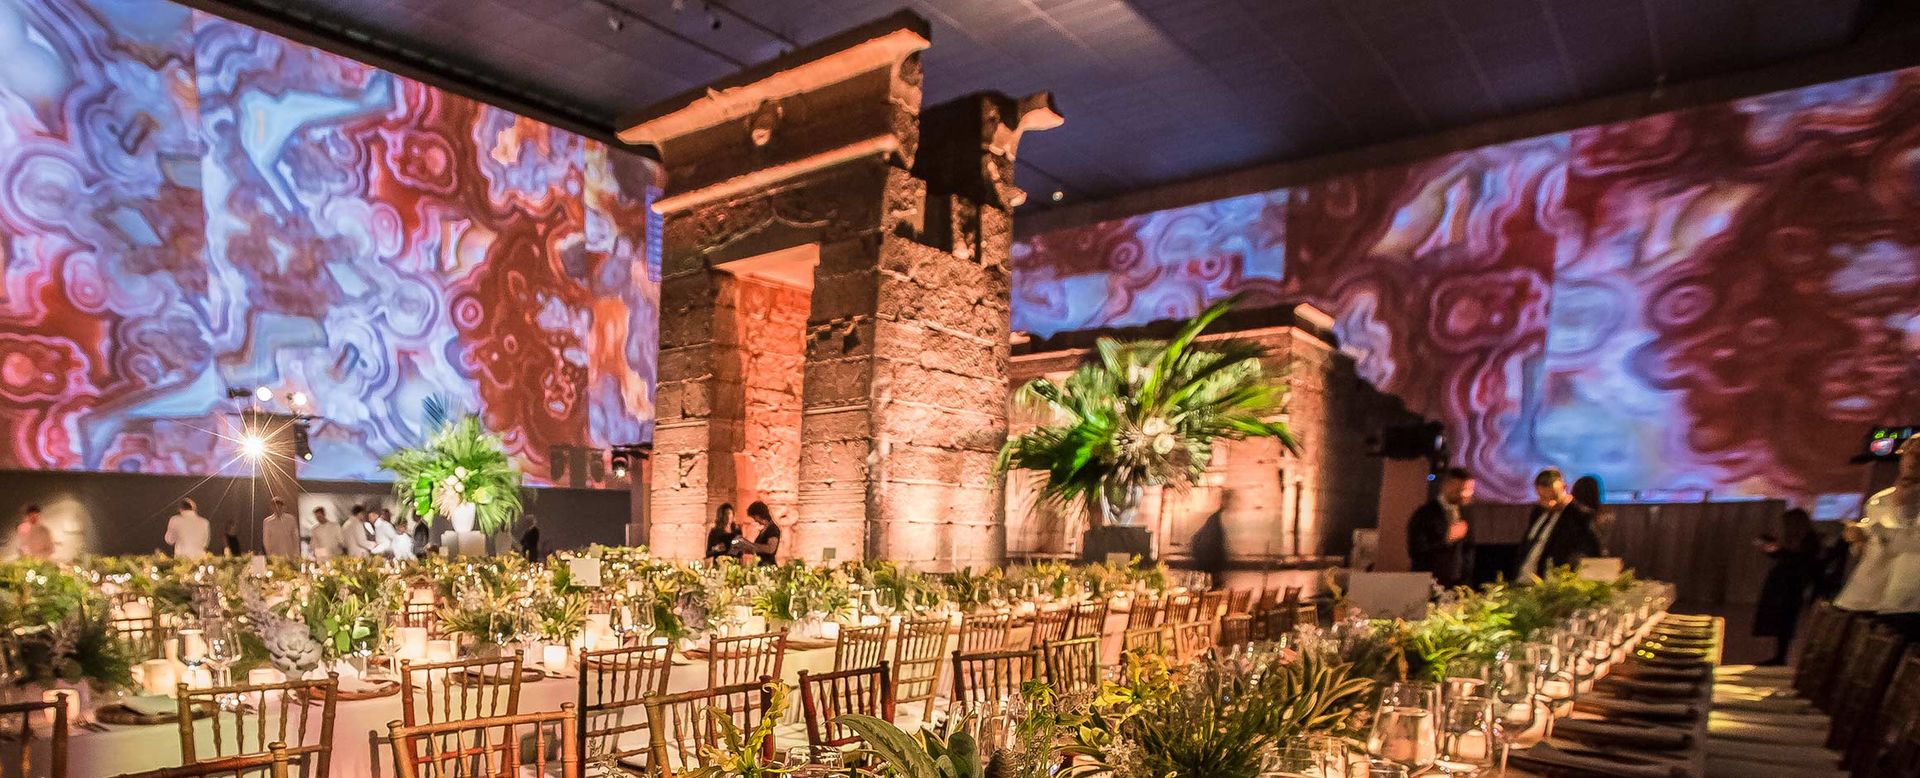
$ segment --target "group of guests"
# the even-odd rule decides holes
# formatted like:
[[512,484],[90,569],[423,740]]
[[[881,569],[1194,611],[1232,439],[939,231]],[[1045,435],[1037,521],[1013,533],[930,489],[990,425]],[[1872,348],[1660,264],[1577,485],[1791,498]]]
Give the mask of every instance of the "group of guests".
[[[397,525],[390,510],[353,505],[345,522],[333,522],[325,507],[315,507],[308,518],[295,517],[281,497],[271,499],[271,512],[262,519],[262,552],[268,557],[327,559],[338,557],[381,557],[404,560],[417,558],[417,553],[431,549],[428,524],[406,517]],[[197,504],[190,497],[181,501],[180,510],[170,517],[162,540],[175,558],[198,559],[211,554],[212,532],[209,520],[197,512]],[[239,536],[231,528],[227,533],[225,553],[236,555],[241,553]]]
[[[1536,580],[1553,567],[1577,565],[1583,559],[1603,555],[1601,493],[1598,480],[1584,476],[1569,488],[1561,470],[1547,467],[1536,474],[1533,483],[1536,501],[1529,513],[1528,527],[1517,550],[1516,562],[1505,576],[1514,581]],[[1410,516],[1407,528],[1407,546],[1412,571],[1432,573],[1442,587],[1475,585],[1475,543],[1472,524],[1464,517],[1462,509],[1472,502],[1476,483],[1471,473],[1463,468],[1450,468],[1438,474],[1438,486],[1433,497]]]
[[738,558],[744,566],[775,566],[781,537],[781,532],[765,502],[754,501],[746,508],[747,523],[744,527],[736,523],[734,506],[730,503],[722,503],[716,510],[715,517],[707,532],[705,558],[711,560],[727,557]]

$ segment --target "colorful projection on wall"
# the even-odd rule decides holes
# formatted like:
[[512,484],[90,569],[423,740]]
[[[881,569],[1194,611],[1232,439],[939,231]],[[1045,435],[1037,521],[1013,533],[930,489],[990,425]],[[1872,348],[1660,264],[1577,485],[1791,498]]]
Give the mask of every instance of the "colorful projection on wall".
[[1187,207],[1037,236],[1016,248],[1014,328],[1042,334],[1186,315],[1235,290],[1263,299],[1306,299],[1336,316],[1338,335],[1367,378],[1453,429],[1458,461],[1480,473],[1488,498],[1523,501],[1531,472],[1548,463],[1601,476],[1608,490],[1801,498],[1860,489],[1863,474],[1849,463],[1871,426],[1920,418],[1920,68],[1478,149],[1266,194]]
[[314,459],[301,468],[310,477],[378,479],[377,458],[421,435],[421,403],[436,395],[456,409],[481,413],[535,479],[546,476],[550,446],[607,446],[651,439],[658,272],[649,204],[655,173],[646,161],[551,127],[226,20],[157,0],[0,0],[0,420],[0,467],[213,473],[232,457],[230,387],[301,391],[312,398]]

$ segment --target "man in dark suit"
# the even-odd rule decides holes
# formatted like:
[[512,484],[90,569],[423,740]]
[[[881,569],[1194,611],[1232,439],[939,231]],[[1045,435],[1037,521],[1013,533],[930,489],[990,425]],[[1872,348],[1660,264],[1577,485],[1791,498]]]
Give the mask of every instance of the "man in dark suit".
[[1442,473],[1435,496],[1416,510],[1409,519],[1407,529],[1407,545],[1412,571],[1432,573],[1437,583],[1444,587],[1472,586],[1474,547],[1471,526],[1462,516],[1462,508],[1472,501],[1474,481],[1469,472],[1461,468],[1449,468]]
[[1539,472],[1533,481],[1538,502],[1531,512],[1528,529],[1520,547],[1520,561],[1514,576],[1516,581],[1533,581],[1544,575],[1551,567],[1577,565],[1582,558],[1601,555],[1600,541],[1596,531],[1592,512],[1574,500],[1567,490],[1563,474],[1553,467]]

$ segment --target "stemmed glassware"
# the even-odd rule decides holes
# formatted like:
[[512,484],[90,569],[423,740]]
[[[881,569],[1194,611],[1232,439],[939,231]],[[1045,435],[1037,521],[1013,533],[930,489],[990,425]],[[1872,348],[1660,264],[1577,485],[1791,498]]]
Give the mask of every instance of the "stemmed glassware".
[[231,667],[242,659],[244,650],[239,637],[239,632],[227,621],[213,621],[204,626],[205,663],[213,668],[212,684],[217,687],[232,686]]
[[1509,647],[1500,653],[1494,667],[1494,676],[1489,685],[1496,706],[1494,724],[1500,750],[1499,759],[1503,772],[1508,752],[1521,736],[1528,734],[1539,721],[1539,710],[1536,701],[1545,660],[1540,651],[1527,651],[1528,646]]

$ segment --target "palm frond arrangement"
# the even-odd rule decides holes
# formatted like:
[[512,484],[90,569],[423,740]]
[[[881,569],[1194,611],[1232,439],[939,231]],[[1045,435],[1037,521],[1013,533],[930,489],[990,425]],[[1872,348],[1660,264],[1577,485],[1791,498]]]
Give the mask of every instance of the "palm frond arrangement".
[[420,447],[397,450],[380,460],[380,467],[395,473],[394,498],[420,516],[449,515],[466,505],[474,508],[476,525],[481,533],[492,534],[510,525],[522,513],[521,474],[498,437],[487,432],[476,417],[470,415],[440,424]]
[[1050,411],[1053,421],[1010,439],[1000,452],[999,467],[1045,471],[1047,475],[1041,497],[1064,505],[1085,504],[1091,517],[1105,517],[1111,506],[1133,504],[1141,487],[1152,486],[1188,487],[1208,469],[1215,440],[1275,437],[1291,451],[1298,445],[1286,424],[1272,419],[1283,410],[1287,387],[1264,376],[1262,346],[1238,339],[1199,345],[1197,338],[1235,302],[1232,298],[1213,306],[1186,324],[1172,340],[1123,342],[1104,338],[1097,342],[1096,357],[1058,383],[1037,378],[1018,389],[1019,399]]

